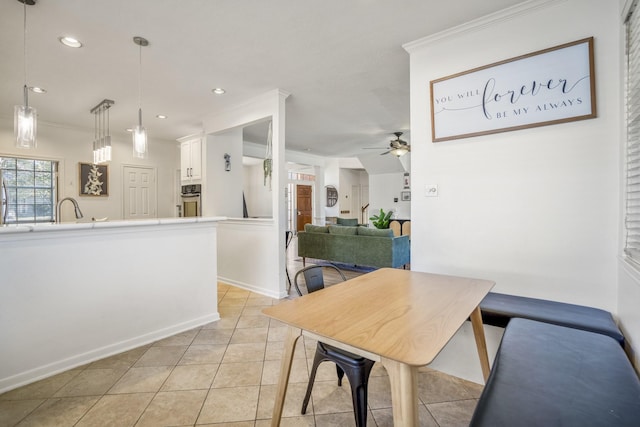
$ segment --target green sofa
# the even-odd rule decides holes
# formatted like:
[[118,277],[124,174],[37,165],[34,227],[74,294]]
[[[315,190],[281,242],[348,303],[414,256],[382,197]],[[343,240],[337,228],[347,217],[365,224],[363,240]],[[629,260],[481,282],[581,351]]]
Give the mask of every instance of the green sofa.
[[340,226],[336,225],[320,226],[305,224],[305,232],[298,232],[298,255],[303,258],[303,266],[306,262],[305,257],[356,265],[378,267],[402,267],[410,262],[410,248],[409,235],[394,237],[392,230],[363,227]]

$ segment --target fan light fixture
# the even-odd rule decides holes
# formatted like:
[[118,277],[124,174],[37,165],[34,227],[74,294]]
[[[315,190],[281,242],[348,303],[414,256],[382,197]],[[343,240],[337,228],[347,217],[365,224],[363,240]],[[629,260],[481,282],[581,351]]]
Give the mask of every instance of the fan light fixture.
[[16,105],[14,108],[14,124],[15,144],[17,148],[31,149],[36,147],[37,123],[37,113],[35,108],[29,106],[28,101],[28,94],[29,88],[27,85],[27,45],[26,41],[27,33],[27,4],[31,5],[35,5],[35,0],[17,0],[24,5],[23,31],[24,35],[23,43],[24,75],[23,95],[24,105]]
[[133,156],[137,158],[143,159],[147,157],[148,152],[147,133],[142,124],[142,111],[141,107],[142,101],[142,80],[141,76],[142,72],[142,47],[149,44],[148,40],[142,37],[137,36],[133,38],[134,43],[139,46],[139,100],[138,123],[133,130]]
[[95,115],[95,138],[93,142],[93,163],[96,164],[108,162],[112,160],[112,153],[111,138],[109,130],[109,109],[115,102],[111,100],[105,99],[103,101],[93,108],[90,112]]
[[390,153],[398,157],[400,157],[404,155],[409,152],[409,149],[405,146],[400,146],[400,147],[390,150]]

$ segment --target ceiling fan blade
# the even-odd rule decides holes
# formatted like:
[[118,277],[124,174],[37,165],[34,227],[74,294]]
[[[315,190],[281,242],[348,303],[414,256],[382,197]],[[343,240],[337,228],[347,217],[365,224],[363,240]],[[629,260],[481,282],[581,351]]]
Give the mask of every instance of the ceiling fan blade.
[[388,148],[386,147],[362,147],[362,149],[369,150],[383,150]]
[[389,150],[387,151],[380,154],[381,155],[385,155],[391,152],[391,150]]

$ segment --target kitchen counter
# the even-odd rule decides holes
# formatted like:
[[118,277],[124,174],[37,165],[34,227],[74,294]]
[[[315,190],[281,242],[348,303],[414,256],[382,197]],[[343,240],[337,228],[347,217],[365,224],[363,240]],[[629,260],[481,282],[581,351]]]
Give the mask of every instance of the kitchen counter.
[[224,217],[191,217],[189,218],[163,218],[143,220],[126,220],[79,222],[49,223],[20,224],[16,225],[4,225],[0,226],[0,238],[4,235],[20,233],[43,232],[72,231],[76,231],[94,229],[104,229],[130,227],[141,227],[163,225],[187,224],[216,222],[227,219]]
[[0,388],[0,393],[78,366],[191,329],[219,319],[217,306],[217,229],[222,217],[200,217],[145,220],[0,226]]

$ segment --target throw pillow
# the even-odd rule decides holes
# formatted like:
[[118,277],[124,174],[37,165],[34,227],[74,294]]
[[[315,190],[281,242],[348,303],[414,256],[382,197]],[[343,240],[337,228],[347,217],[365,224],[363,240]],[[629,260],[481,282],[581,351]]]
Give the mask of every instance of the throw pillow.
[[337,225],[346,226],[357,226],[358,224],[358,219],[356,218],[342,218],[338,217],[337,220]]
[[305,224],[304,228],[305,232],[314,233],[329,233],[328,227],[326,226],[321,226],[309,224]]
[[394,237],[393,230],[389,229],[380,229],[364,227],[359,227],[358,230],[358,235],[368,236],[375,237]]
[[336,226],[331,225],[329,226],[328,226],[330,235],[331,234],[342,235],[357,235],[357,233],[358,227],[341,226],[335,225]]

